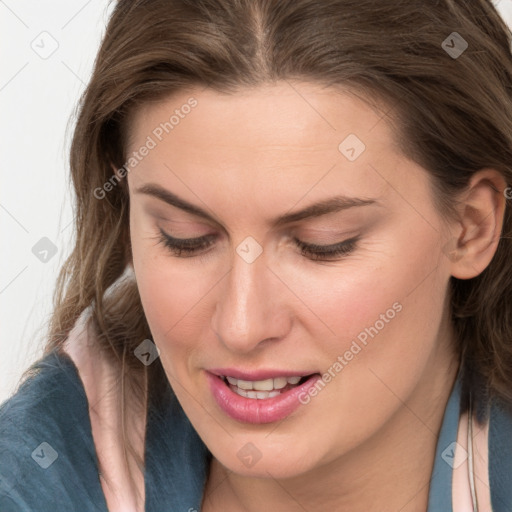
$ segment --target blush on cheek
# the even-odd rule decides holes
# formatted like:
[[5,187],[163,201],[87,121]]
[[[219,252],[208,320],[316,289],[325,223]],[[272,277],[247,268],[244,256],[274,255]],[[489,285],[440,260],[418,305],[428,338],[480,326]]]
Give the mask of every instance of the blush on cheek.
[[190,337],[190,333],[186,335],[180,335],[184,330],[188,331],[191,324],[200,329],[201,324],[197,320],[199,314],[203,318],[201,311],[205,307],[207,294],[211,287],[201,279],[190,279],[187,274],[172,267],[173,263],[168,260],[158,264],[154,261],[146,263],[141,260],[140,271],[137,277],[139,291],[147,320],[151,330],[156,340],[165,346],[170,338],[177,340],[172,344],[186,344]]
[[[366,328],[374,325],[381,315],[386,313],[401,296],[400,282],[394,279],[384,285],[383,274],[364,269],[358,268],[349,273],[345,271],[338,276],[331,276],[327,279],[323,278],[321,282],[317,279],[314,287],[304,285],[301,291],[296,279],[294,287],[295,293],[309,298],[307,302],[315,313],[317,322],[325,323],[339,340],[343,340],[350,345],[350,341]],[[317,290],[323,290],[321,294],[316,293],[316,302],[310,298],[315,296],[312,292],[307,292],[313,288]],[[394,314],[394,309],[390,314]]]

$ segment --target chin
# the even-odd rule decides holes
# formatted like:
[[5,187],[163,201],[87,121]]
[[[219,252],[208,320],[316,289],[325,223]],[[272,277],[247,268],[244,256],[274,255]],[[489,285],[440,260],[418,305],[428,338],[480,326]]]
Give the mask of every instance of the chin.
[[[307,451],[301,452],[296,449],[297,444],[292,437],[288,437],[289,444],[281,445],[277,448],[266,441],[264,436],[260,439],[256,436],[248,436],[242,441],[230,439],[227,448],[220,447],[212,452],[219,463],[230,471],[239,475],[255,478],[267,478],[271,477],[281,479],[292,478],[313,470],[321,461],[311,455],[311,446]],[[254,440],[248,440],[249,437]]]

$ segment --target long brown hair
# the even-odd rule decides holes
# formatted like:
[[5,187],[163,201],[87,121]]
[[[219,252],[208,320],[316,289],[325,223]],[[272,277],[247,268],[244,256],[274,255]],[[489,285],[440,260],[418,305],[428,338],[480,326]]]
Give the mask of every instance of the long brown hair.
[[[119,280],[130,258],[127,180],[122,180],[100,199],[93,193],[113,177],[111,163],[120,170],[127,160],[126,137],[130,114],[144,102],[156,100],[193,85],[203,85],[224,92],[279,80],[301,80],[351,89],[382,100],[393,109],[395,135],[402,152],[425,168],[432,178],[437,206],[444,215],[451,215],[454,195],[464,189],[473,173],[485,167],[495,168],[512,184],[512,79],[511,32],[488,0],[119,0],[114,8],[95,62],[93,75],[81,99],[70,154],[70,170],[76,196],[76,243],[59,276],[46,352],[61,347],[79,315],[89,307],[99,347],[119,362],[120,380],[148,381],[151,396],[157,397],[165,378],[159,359],[146,369],[134,355],[135,347],[151,336],[134,279]],[[512,216],[507,204],[502,235],[494,259],[480,275],[470,280],[451,279],[451,310],[464,370],[464,388],[485,397],[498,397],[512,405]],[[461,56],[450,55],[442,43],[450,36],[468,44]]]

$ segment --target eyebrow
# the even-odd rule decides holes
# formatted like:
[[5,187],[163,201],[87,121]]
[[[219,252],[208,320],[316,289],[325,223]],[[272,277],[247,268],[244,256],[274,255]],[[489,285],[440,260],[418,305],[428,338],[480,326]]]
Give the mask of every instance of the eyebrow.
[[[375,199],[363,199],[341,195],[332,197],[310,205],[300,210],[284,214],[271,220],[270,223],[275,229],[279,227],[306,219],[317,217],[351,208],[375,204],[380,204]],[[194,215],[213,222],[219,223],[216,219],[205,210],[184,200],[161,186],[153,183],[149,183],[134,190],[134,192],[151,196],[161,200],[166,203]]]

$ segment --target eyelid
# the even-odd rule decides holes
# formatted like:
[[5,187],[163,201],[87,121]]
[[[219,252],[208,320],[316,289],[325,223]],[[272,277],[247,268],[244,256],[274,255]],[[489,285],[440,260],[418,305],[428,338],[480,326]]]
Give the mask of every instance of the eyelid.
[[205,243],[205,242],[216,238],[218,236],[213,234],[206,235],[202,235],[198,237],[190,238],[179,238],[171,236],[160,228],[159,227],[160,234],[164,237],[173,242],[177,244],[180,244],[188,246],[193,246],[199,244]]
[[[360,234],[330,245],[322,245],[304,242],[295,237],[293,239],[297,247],[301,250],[301,254],[312,261],[326,261],[326,262],[339,260],[353,252],[358,245],[360,238]],[[158,238],[158,242],[163,244],[174,256],[181,257],[202,257],[205,253],[200,249],[207,249],[212,245],[211,240],[216,238],[216,235],[209,235],[188,239],[181,239],[173,237],[169,235],[159,228],[161,234]],[[188,256],[182,256],[183,253]]]
[[[347,237],[354,238],[356,236],[350,237],[350,232],[344,233],[340,232],[336,232],[331,229],[306,229],[306,235],[304,238],[314,235],[319,235],[325,238],[332,239],[335,241],[331,244],[326,240],[325,242],[309,242],[300,237],[300,241],[306,244],[313,246],[317,245],[318,246],[328,247],[335,246],[339,244],[340,239],[350,241]],[[181,238],[173,236],[166,232],[160,227],[158,227],[160,234],[178,243],[199,243],[207,239],[215,238],[217,234],[209,234],[192,237]],[[299,237],[298,236],[291,236],[295,240]],[[353,234],[356,231],[351,230]],[[296,230],[294,230],[296,234]]]
[[306,246],[311,249],[315,250],[324,251],[335,250],[341,247],[358,241],[360,237],[358,236],[352,236],[354,237],[347,238],[332,244],[320,244],[306,241],[293,237],[293,239],[298,245],[302,245]]

